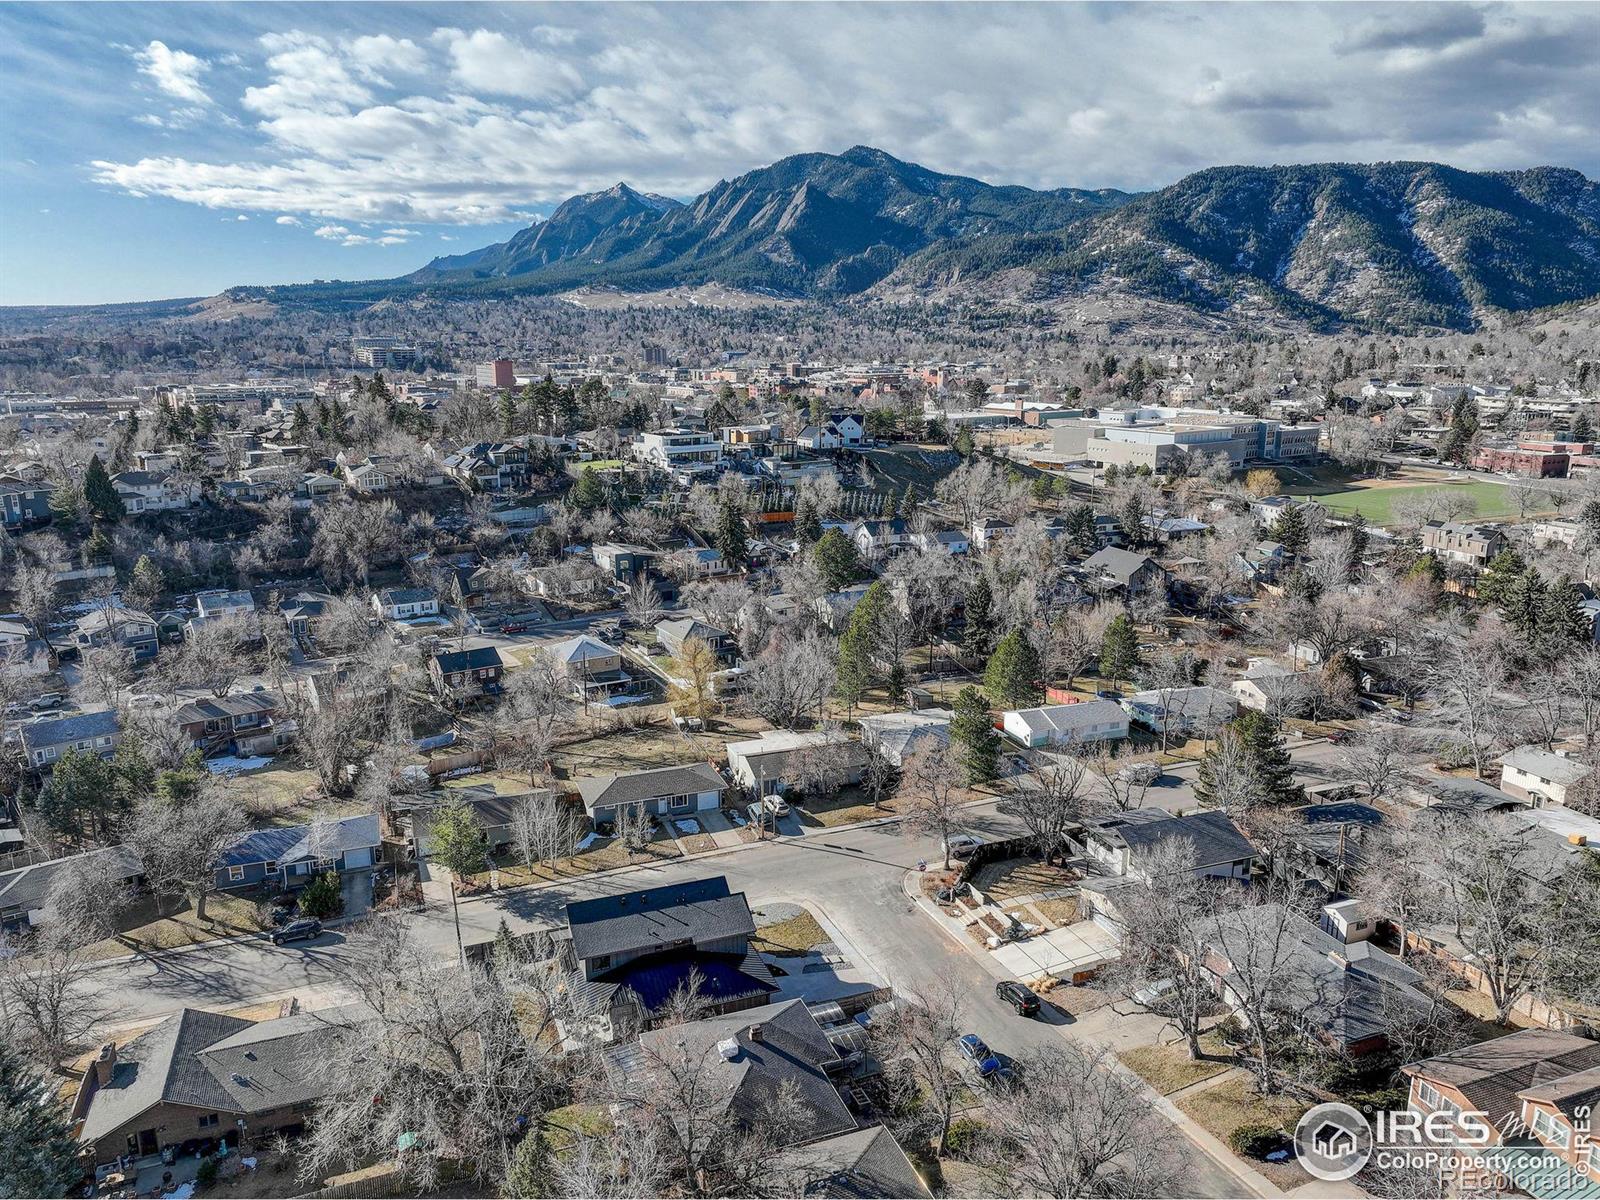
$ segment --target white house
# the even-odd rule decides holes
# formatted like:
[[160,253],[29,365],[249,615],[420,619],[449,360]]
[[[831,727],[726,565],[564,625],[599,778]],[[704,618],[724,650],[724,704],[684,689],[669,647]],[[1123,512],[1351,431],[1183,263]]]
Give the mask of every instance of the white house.
[[925,745],[947,746],[950,738],[949,727],[952,713],[949,709],[931,708],[863,717],[858,721],[863,745],[878,748],[888,762],[896,768],[903,766],[906,756]]
[[910,541],[919,549],[926,553],[936,553],[952,556],[963,555],[969,552],[969,537],[964,531],[954,530],[941,530],[937,532],[912,534]]
[[1240,705],[1275,717],[1294,712],[1311,694],[1313,683],[1306,672],[1294,670],[1268,658],[1252,658],[1243,677],[1228,684],[1228,691]]
[[1205,686],[1142,691],[1123,698],[1121,705],[1132,719],[1157,733],[1163,732],[1180,734],[1207,733],[1236,715],[1237,702],[1231,693]]
[[396,621],[438,615],[440,611],[439,599],[430,588],[388,588],[380,591],[373,596],[372,603],[375,610],[381,618]]
[[1129,733],[1129,715],[1113,700],[1093,700],[1073,704],[1053,705],[1005,712],[1001,718],[1004,732],[1021,744],[1031,748],[1126,739]]
[[862,415],[851,413],[831,413],[820,425],[809,424],[795,437],[798,444],[812,450],[829,450],[844,447],[860,446],[865,437],[865,425]]
[[199,496],[199,484],[192,481],[179,481],[167,473],[146,471],[125,471],[111,477],[112,484],[130,514],[159,511],[188,509]]
[[804,757],[820,748],[842,743],[847,755],[845,777],[842,782],[855,783],[862,777],[860,747],[833,732],[818,730],[814,731],[773,731],[751,740],[727,744],[726,749],[733,782],[756,795],[775,795],[799,786],[804,774],[801,764]]
[[1526,800],[1536,808],[1548,802],[1563,806],[1566,802],[1568,789],[1591,773],[1588,765],[1569,757],[1566,751],[1548,751],[1538,746],[1524,745],[1515,748],[1498,759],[1502,768],[1501,789],[1511,795]]
[[721,440],[714,434],[702,429],[675,428],[642,433],[635,436],[631,446],[633,456],[637,461],[667,471],[674,471],[693,464],[715,465],[721,462],[723,448]]

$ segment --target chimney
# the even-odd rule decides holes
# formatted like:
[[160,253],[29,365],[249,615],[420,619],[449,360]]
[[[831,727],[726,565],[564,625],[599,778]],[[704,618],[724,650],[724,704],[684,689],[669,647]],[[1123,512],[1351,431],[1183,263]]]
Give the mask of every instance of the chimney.
[[102,1045],[94,1066],[97,1086],[102,1088],[110,1085],[117,1059],[117,1049],[114,1042],[109,1042]]
[[763,1041],[763,1026],[759,1023],[750,1026],[748,1032],[748,1036],[751,1041],[755,1043],[759,1043]]
[[1568,843],[1577,847],[1585,847],[1587,844],[1587,837],[1585,834],[1576,832],[1568,834],[1567,839]]
[[1328,957],[1332,963],[1343,971],[1349,970],[1349,959],[1339,950],[1329,950]]

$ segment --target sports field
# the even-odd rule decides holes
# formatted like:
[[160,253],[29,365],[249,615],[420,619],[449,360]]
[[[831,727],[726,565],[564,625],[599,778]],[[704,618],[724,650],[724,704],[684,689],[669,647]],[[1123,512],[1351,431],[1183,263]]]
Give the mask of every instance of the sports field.
[[[1419,484],[1408,484],[1374,481],[1374,486],[1352,487],[1346,490],[1316,495],[1318,501],[1334,512],[1348,514],[1360,513],[1370,524],[1385,525],[1393,521],[1392,506],[1397,500],[1446,489],[1454,493],[1467,495],[1475,505],[1474,515],[1481,518],[1510,516],[1517,513],[1516,501],[1509,493],[1507,485],[1483,481],[1462,481]],[[1290,492],[1299,491],[1291,486]]]

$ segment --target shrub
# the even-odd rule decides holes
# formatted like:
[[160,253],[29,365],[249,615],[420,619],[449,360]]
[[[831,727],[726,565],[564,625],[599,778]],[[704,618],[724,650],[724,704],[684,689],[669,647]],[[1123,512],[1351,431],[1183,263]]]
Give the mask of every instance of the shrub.
[[196,1182],[199,1186],[208,1188],[215,1184],[218,1176],[219,1167],[216,1158],[207,1157],[201,1161],[196,1171]]
[[987,1134],[987,1127],[980,1121],[966,1117],[958,1117],[952,1121],[947,1138],[947,1151],[950,1157],[960,1160],[968,1159]]
[[299,903],[301,911],[307,916],[321,919],[337,913],[342,907],[342,887],[337,873],[330,870],[312,880],[301,893]]
[[1228,1134],[1227,1141],[1231,1149],[1243,1156],[1261,1159],[1284,1144],[1285,1135],[1281,1128],[1271,1123],[1260,1122],[1241,1125]]

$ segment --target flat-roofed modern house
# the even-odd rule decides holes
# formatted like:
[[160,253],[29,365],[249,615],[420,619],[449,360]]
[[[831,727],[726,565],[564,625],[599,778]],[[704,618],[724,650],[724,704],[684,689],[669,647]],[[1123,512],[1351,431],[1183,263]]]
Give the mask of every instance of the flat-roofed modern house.
[[574,784],[590,820],[596,823],[616,821],[619,809],[640,805],[650,814],[663,817],[682,816],[718,808],[726,783],[719,771],[708,763],[695,763],[577,780]]
[[765,1004],[777,988],[769,967],[749,945],[756,926],[744,894],[730,891],[726,878],[721,876],[569,903],[566,910],[571,995],[582,1010],[609,1020],[611,1029],[646,1025],[692,977],[698,979],[701,998],[716,1012],[730,1012]]
[[1072,704],[1053,705],[1003,712],[1002,723],[1004,732],[1021,744],[1031,748],[1058,745],[1073,745],[1126,739],[1129,733],[1129,716],[1116,701],[1098,699]]

